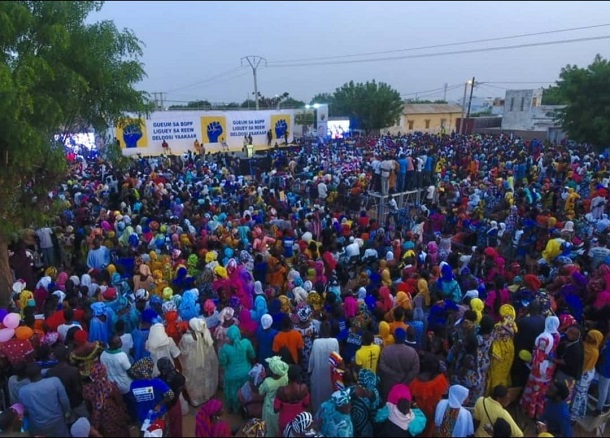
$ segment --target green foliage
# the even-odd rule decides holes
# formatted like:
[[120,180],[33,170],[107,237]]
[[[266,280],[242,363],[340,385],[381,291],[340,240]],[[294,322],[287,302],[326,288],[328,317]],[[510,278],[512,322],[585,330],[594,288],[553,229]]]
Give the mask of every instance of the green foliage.
[[568,105],[557,112],[557,119],[570,139],[591,144],[601,150],[610,146],[610,62],[598,54],[592,63],[586,68],[580,68],[574,65],[568,65],[561,70],[560,77],[557,83],[557,95]]
[[307,111],[300,112],[295,114],[295,124],[300,125],[313,125],[315,121],[315,115],[313,110],[305,110]]
[[366,83],[355,83],[351,81],[336,89],[330,102],[326,102],[333,106],[333,114],[349,116],[351,124],[354,129],[361,129],[369,132],[374,129],[379,129],[397,124],[402,113],[403,103],[400,93],[387,84],[382,82],[378,83],[374,80]]
[[112,125],[125,119],[127,113],[144,115],[152,108],[146,93],[137,90],[133,87],[145,77],[143,66],[139,59],[142,54],[141,43],[130,30],[119,31],[111,20],[88,24],[88,16],[102,7],[103,2],[79,1],[13,1],[0,3],[0,135],[0,235],[7,236],[20,229],[46,221],[53,210],[47,195],[65,175],[66,165],[64,146],[53,141],[54,135],[81,132],[93,127],[101,135]]
[[551,86],[543,90],[542,99],[541,105],[563,105],[567,104],[566,99],[562,96],[558,87],[556,86]]
[[106,146],[104,155],[106,160],[114,167],[122,171],[126,171],[133,163],[132,158],[124,155],[120,146],[117,142],[111,141]]
[[287,97],[286,99],[281,102],[280,103],[280,108],[291,108],[291,109],[295,108],[297,109],[302,108],[305,106],[305,102],[303,101],[298,100],[291,97]]
[[190,109],[211,109],[212,105],[209,101],[205,100],[198,100],[194,101],[189,102],[185,105],[171,105],[168,110]]

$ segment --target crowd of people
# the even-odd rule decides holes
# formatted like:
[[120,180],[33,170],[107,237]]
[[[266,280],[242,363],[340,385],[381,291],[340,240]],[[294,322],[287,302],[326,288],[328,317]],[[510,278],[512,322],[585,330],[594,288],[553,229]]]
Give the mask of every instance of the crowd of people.
[[[137,425],[143,436],[183,436],[182,416],[195,407],[196,437],[233,436],[523,436],[524,431],[506,408],[516,406],[537,424],[539,436],[573,436],[573,422],[610,410],[610,249],[608,245],[608,158],[587,146],[568,142],[552,145],[505,135],[437,135],[417,133],[394,136],[363,136],[321,144],[302,143],[269,152],[271,167],[243,175],[238,157],[227,153],[136,158],[128,169],[118,170],[102,159],[71,159],[69,175],[49,196],[65,203],[65,211],[45,228],[27,230],[9,247],[14,279],[10,308],[0,310],[0,355],[6,408],[0,415],[0,430],[19,424],[33,436],[130,436],[130,425]],[[391,194],[420,189],[422,202],[399,206]],[[370,193],[388,197],[386,212],[366,210]],[[247,422],[243,427],[225,420],[224,412],[239,413]]]

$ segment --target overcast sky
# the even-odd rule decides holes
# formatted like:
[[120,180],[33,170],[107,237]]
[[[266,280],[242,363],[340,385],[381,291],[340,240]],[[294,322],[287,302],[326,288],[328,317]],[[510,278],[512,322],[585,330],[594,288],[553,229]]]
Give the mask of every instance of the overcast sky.
[[[119,28],[131,28],[145,44],[143,61],[148,75],[140,87],[148,91],[164,91],[169,104],[201,99],[217,102],[242,101],[253,92],[252,70],[247,66],[240,68],[240,57],[258,55],[268,59],[268,66],[261,65],[258,71],[259,92],[268,97],[288,91],[295,98],[307,101],[319,92],[330,92],[349,80],[362,81],[374,79],[387,82],[407,98],[416,96],[430,100],[443,98],[443,85],[448,84],[447,99],[462,99],[464,82],[475,75],[477,81],[490,82],[477,87],[475,96],[503,96],[505,88],[519,89],[546,86],[557,79],[560,69],[567,64],[588,65],[597,53],[610,58],[610,39],[494,51],[349,64],[278,67],[287,61],[317,58],[331,58],[324,60],[299,61],[295,64],[327,63],[340,56],[367,53],[374,53],[610,23],[610,2],[287,2],[141,2],[109,1],[100,12],[91,15],[92,20],[113,19]],[[448,52],[610,35],[610,26],[590,29],[456,46],[381,54],[377,57],[390,57]],[[376,57],[375,55],[335,59],[343,61]]]

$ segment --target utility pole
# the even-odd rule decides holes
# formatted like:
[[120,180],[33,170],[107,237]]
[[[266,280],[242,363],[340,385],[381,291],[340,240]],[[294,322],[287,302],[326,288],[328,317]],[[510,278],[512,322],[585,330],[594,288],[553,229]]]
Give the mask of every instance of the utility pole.
[[470,116],[471,106],[473,96],[473,92],[475,84],[475,77],[473,77],[472,80],[471,86],[469,99],[467,113],[467,118],[471,117]]
[[446,83],[444,84],[444,88],[443,101],[447,102],[446,101],[448,100],[446,100],[448,84]]
[[462,134],[464,130],[464,120],[466,111],[466,102],[468,86],[468,81],[465,82],[465,83],[463,99],[462,104],[462,110],[459,133]]
[[267,66],[267,60],[261,56],[250,55],[245,57],[241,58],[241,65],[244,66],[244,60],[246,60],[252,69],[253,73],[254,83],[254,90],[256,110],[259,110],[259,99],[257,83],[257,69],[263,60]]

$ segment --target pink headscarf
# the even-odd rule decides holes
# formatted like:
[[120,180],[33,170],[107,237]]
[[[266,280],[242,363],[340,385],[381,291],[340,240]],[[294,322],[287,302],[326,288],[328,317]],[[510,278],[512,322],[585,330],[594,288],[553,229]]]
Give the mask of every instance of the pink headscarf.
[[395,404],[393,405],[398,405],[398,402],[402,399],[406,399],[412,402],[412,395],[408,386],[404,384],[395,384],[389,392],[387,402]]
[[344,302],[344,306],[345,314],[346,318],[350,319],[356,316],[358,309],[358,304],[355,298],[349,296],[345,298]]
[[393,306],[394,305],[390,295],[390,291],[388,287],[386,286],[382,286],[379,290],[379,294],[380,298],[378,302],[379,307],[385,312],[387,312],[391,310]]
[[250,311],[247,309],[242,309],[239,314],[239,328],[246,334],[255,334],[258,326],[257,324],[251,317]]
[[62,291],[65,292],[65,285],[68,279],[68,274],[65,272],[61,272],[58,276],[55,283],[58,288]]

